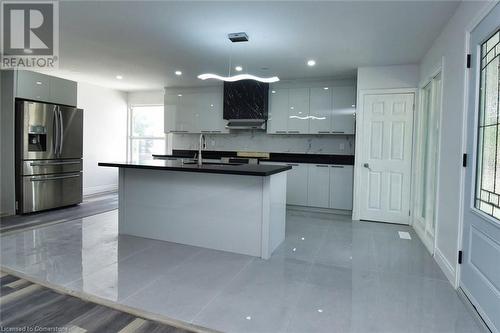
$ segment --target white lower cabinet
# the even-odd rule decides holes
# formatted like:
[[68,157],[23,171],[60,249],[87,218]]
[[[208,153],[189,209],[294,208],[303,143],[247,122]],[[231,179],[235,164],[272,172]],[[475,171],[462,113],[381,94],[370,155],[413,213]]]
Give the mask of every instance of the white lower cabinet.
[[321,208],[328,208],[342,210],[352,210],[353,178],[353,166],[349,165],[308,164],[304,163],[262,162],[260,164],[289,165],[293,167],[287,174],[287,204],[292,205],[307,206]]
[[349,165],[329,165],[330,177],[330,191],[329,198],[330,196],[329,208],[335,209],[348,210],[352,210],[353,194],[353,166]]
[[307,203],[308,206],[325,208],[329,208],[330,184],[330,174],[329,165],[323,164],[309,164],[308,167],[308,183],[307,190],[308,194]]
[[305,164],[287,164],[292,166],[292,170],[290,170],[287,176],[287,204],[296,205],[307,205],[307,201],[308,195],[307,191],[308,181],[308,166]]

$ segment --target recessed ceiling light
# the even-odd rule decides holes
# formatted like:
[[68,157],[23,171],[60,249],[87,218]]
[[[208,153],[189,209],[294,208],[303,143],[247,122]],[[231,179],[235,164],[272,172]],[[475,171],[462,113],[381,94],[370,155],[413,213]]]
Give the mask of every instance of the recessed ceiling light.
[[40,81],[36,81],[37,86],[38,85],[42,85],[42,82]]
[[317,312],[322,313],[324,311],[322,309],[318,309]]
[[177,70],[176,72],[175,70],[175,75],[180,76],[182,75],[182,71]]
[[294,248],[293,247],[292,252],[296,252],[296,248]]
[[27,54],[32,54],[33,52],[33,50],[29,49],[24,49],[23,52]]
[[250,317],[252,316],[248,316],[244,319],[249,320],[253,319]]
[[301,240],[305,240],[305,237],[301,237]]
[[330,89],[327,87],[322,88],[325,90],[326,90]]
[[182,97],[182,94],[179,94],[176,96],[181,97]]
[[274,90],[271,91],[273,95],[274,94],[277,92]]
[[236,72],[237,70],[238,72],[243,70],[242,66],[236,66],[235,68]]
[[122,75],[116,75],[116,79],[120,80],[124,78],[123,77]]
[[315,66],[316,62],[317,61],[310,59],[312,60],[308,60],[307,63],[307,65],[313,67],[311,66]]

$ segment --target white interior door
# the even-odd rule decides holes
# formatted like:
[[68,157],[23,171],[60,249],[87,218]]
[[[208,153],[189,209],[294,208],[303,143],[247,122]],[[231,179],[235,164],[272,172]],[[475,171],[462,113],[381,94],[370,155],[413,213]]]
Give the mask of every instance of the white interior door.
[[483,318],[492,332],[500,332],[500,163],[500,107],[499,103],[500,87],[500,20],[500,4],[496,6],[471,33],[471,68],[470,68],[467,140],[467,152],[474,155],[465,172],[462,255],[462,265],[460,271],[460,285]]
[[365,94],[363,100],[363,117],[361,146],[362,152],[362,158],[361,183],[359,187],[363,189],[359,194],[360,198],[360,219],[392,223],[409,224],[409,213],[412,148],[412,137],[414,98],[414,93],[396,93],[394,94]]

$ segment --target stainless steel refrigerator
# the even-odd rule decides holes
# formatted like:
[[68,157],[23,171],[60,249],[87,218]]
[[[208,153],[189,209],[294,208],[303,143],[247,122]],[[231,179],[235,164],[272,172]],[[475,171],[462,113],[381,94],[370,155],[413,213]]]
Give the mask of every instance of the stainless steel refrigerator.
[[16,213],[22,214],[82,203],[82,154],[83,132],[83,110],[66,106],[28,101],[16,99],[15,117],[16,127],[16,148]]

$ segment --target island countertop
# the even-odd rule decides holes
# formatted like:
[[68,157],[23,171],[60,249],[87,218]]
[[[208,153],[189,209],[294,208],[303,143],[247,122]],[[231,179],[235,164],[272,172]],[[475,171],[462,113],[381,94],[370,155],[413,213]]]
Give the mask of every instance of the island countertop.
[[264,177],[269,176],[289,170],[293,167],[285,165],[271,165],[249,164],[215,164],[205,163],[201,166],[194,164],[186,164],[181,161],[165,160],[143,160],[141,161],[107,162],[99,162],[98,166],[109,167],[143,169],[188,172],[207,173],[258,176]]

